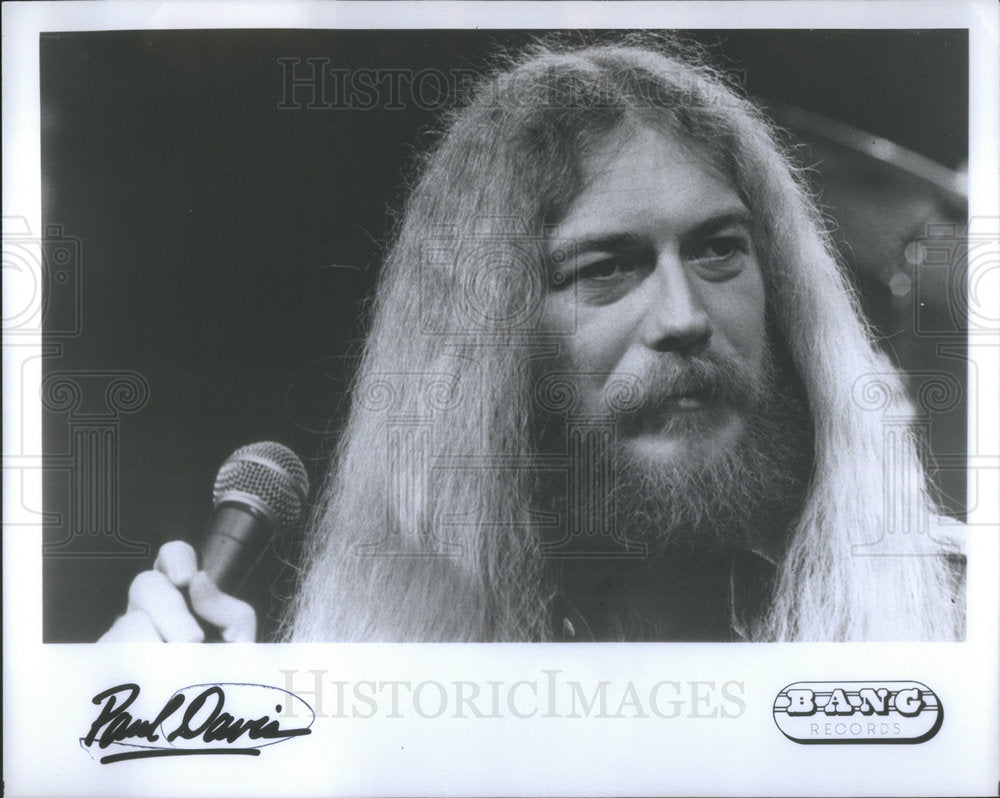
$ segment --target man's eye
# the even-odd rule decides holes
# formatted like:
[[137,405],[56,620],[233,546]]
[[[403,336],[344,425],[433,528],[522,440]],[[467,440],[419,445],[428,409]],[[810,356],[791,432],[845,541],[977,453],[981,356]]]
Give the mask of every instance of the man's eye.
[[636,265],[631,261],[624,258],[609,258],[581,267],[577,273],[577,279],[599,282],[609,281],[632,274],[636,271]]
[[748,246],[744,239],[734,237],[719,237],[708,240],[702,244],[694,251],[693,255],[696,260],[725,260],[748,251]]
[[631,259],[620,257],[607,258],[564,271],[560,270],[555,271],[552,276],[552,284],[554,288],[562,288],[574,282],[579,282],[584,286],[601,287],[613,284],[633,276],[638,269],[638,265]]
[[745,255],[750,253],[750,245],[748,240],[741,237],[723,236],[710,239],[698,245],[692,252],[690,256],[692,261],[698,266],[719,276],[726,277],[734,276],[742,270]]

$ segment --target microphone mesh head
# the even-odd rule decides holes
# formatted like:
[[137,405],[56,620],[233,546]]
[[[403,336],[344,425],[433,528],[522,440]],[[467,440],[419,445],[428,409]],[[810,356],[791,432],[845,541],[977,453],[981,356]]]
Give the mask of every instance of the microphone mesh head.
[[263,510],[283,527],[294,526],[302,517],[309,488],[306,471],[300,459],[289,449],[281,444],[273,442],[259,442],[239,448],[225,461],[218,472],[213,493],[215,506],[228,499],[250,503]]

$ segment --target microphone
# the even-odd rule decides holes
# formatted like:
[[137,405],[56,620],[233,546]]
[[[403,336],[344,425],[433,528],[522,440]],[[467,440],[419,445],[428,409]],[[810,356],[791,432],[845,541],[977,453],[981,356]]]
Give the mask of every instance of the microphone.
[[200,553],[201,567],[222,591],[231,594],[236,592],[257,563],[273,538],[298,524],[303,515],[309,488],[307,474],[301,461],[289,448],[274,442],[258,442],[239,448],[225,461],[218,472],[213,492],[214,511],[204,532]]

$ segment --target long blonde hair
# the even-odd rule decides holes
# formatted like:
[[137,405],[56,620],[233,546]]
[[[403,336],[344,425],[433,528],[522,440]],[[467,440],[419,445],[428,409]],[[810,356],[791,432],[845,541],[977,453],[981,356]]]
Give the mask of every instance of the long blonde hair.
[[[770,314],[805,389],[815,431],[813,472],[799,516],[789,534],[771,607],[757,622],[753,637],[762,640],[942,640],[963,635],[963,616],[949,559],[960,547],[937,530],[902,383],[885,357],[878,352],[828,240],[821,218],[763,115],[692,49],[668,37],[625,36],[609,43],[568,48],[549,42],[537,44],[481,83],[470,102],[445,121],[445,134],[424,163],[383,269],[364,355],[353,389],[352,407],[311,525],[302,578],[283,633],[290,640],[547,640],[553,587],[546,576],[532,501],[532,360],[545,350],[536,330],[543,290],[541,247],[547,224],[580,189],[581,152],[629,120],[659,125],[705,152],[727,171],[755,219],[755,244],[765,274]],[[915,511],[916,528],[893,521]]]

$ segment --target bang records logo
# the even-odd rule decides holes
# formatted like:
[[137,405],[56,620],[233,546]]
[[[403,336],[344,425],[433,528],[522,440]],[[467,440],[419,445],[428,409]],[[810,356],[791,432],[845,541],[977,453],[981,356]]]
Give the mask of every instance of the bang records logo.
[[932,738],[940,728],[943,720],[943,708],[940,700],[932,690],[922,683],[913,681],[894,681],[874,682],[843,681],[839,682],[799,682],[786,686],[776,696],[773,707],[773,717],[780,731],[790,740],[802,744],[912,744],[924,742]]

